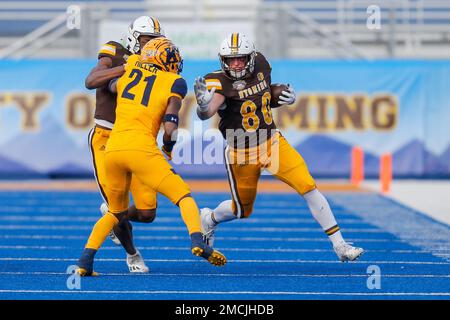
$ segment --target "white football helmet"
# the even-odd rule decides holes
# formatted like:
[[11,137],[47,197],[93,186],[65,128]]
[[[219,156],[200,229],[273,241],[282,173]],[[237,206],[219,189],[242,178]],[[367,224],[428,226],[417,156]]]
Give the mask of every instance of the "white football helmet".
[[[233,78],[238,79],[252,73],[254,70],[256,54],[256,51],[254,43],[248,39],[246,35],[242,33],[232,33],[225,38],[222,42],[219,51],[219,58],[221,63],[221,67],[223,71]],[[241,71],[231,70],[224,59],[234,57],[242,57],[244,56],[248,56],[246,67]]]
[[130,51],[134,53],[139,53],[140,49],[140,45],[138,40],[139,36],[144,35],[148,35],[157,37],[164,36],[163,31],[159,22],[155,17],[145,16],[141,16],[136,19],[129,25],[126,40],[126,48]]

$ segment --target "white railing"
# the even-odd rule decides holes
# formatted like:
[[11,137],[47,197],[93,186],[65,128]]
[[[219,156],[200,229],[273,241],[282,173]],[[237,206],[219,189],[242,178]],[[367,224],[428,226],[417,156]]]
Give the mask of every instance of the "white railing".
[[352,32],[355,28],[365,28],[365,22],[368,15],[365,9],[374,4],[380,6],[383,24],[388,24],[392,20],[400,27],[415,26],[422,27],[426,26],[430,30],[450,31],[450,1],[446,0],[346,0],[324,1],[298,0],[296,1],[264,1],[264,5],[275,7],[283,5],[305,14],[322,24],[333,26],[348,32]]
[[[22,50],[26,47],[27,50],[38,49],[37,44],[43,42],[42,38],[51,33],[56,29],[60,29],[63,24],[64,32],[60,33],[60,37],[68,31],[69,31],[65,26],[67,19],[67,13],[63,13],[58,15],[52,19],[48,22],[36,29],[22,38],[20,38],[2,50],[0,50],[0,59],[11,57],[15,55],[16,53],[20,53],[21,57],[26,56],[26,52]],[[36,40],[41,39],[40,42]]]
[[[280,8],[290,8],[286,11],[299,13],[307,17],[313,23],[305,23],[307,19],[300,18],[292,20],[279,18],[273,19],[269,14],[265,16],[265,21],[274,25],[280,25],[281,21],[288,21],[291,27],[283,27],[290,32],[283,48],[291,48],[288,53],[288,57],[295,57],[302,53],[300,45],[313,56],[320,51],[324,52],[332,47],[333,37],[339,40],[339,45],[334,47],[337,55],[342,57],[351,56],[358,52],[367,57],[376,53],[376,57],[408,56],[437,57],[433,52],[430,56],[430,46],[443,46],[448,50],[433,50],[442,57],[450,57],[450,13],[450,1],[446,0],[350,0],[322,1],[299,0],[295,1],[265,1],[262,12],[275,11]],[[381,13],[381,24],[380,29],[369,29],[366,24],[368,16],[367,8],[374,4],[379,6]],[[328,30],[325,35],[321,34],[320,29]],[[349,54],[344,54],[348,48]],[[320,28],[314,27],[319,24]],[[319,46],[323,47],[321,51]]]
[[[159,21],[178,22],[185,24],[191,21],[248,21],[253,19],[260,0],[248,0],[244,2],[239,0],[167,0],[163,1],[123,1],[119,2],[95,1],[76,2],[72,1],[0,1],[0,21],[22,21],[26,24],[28,22],[42,21],[43,25],[22,38],[11,40],[9,36],[4,34],[0,38],[0,44],[7,43],[7,47],[0,51],[0,58],[5,57],[23,58],[37,53],[39,49],[45,48],[44,43],[50,43],[57,47],[60,38],[65,37],[66,41],[63,46],[59,46],[60,52],[70,52],[75,56],[82,56],[89,57],[94,56],[98,48],[97,34],[99,23],[103,20],[131,21],[140,15],[150,15],[158,17]],[[82,17],[83,25],[82,29],[74,32],[65,32],[58,26],[54,26],[54,21],[59,20],[65,13],[68,7],[75,4],[83,8]],[[18,48],[25,48],[23,52],[18,52]],[[31,46],[30,50],[26,49],[27,45]],[[68,40],[72,45],[67,46]],[[55,29],[51,32],[51,26]]]
[[[99,22],[106,19],[113,20],[130,21],[142,14],[157,16],[162,22],[178,22],[185,26],[191,22],[208,21],[250,21],[254,23],[256,36],[260,41],[262,50],[274,50],[274,43],[290,50],[277,48],[274,57],[297,57],[326,51],[334,56],[346,58],[369,58],[373,56],[369,51],[381,52],[377,56],[395,56],[398,52],[402,54],[423,52],[425,58],[433,45],[447,45],[450,49],[450,0],[331,0],[327,1],[301,0],[294,1],[232,0],[169,0],[159,1],[147,0],[145,1],[122,1],[118,2],[98,1],[0,1],[0,21],[21,21],[25,22],[42,21],[43,25],[20,38],[3,34],[0,38],[0,58],[7,56],[25,57],[46,48],[44,44],[51,43],[63,52],[76,51],[75,56],[91,56],[97,49],[96,32]],[[79,3],[86,11],[84,29],[78,32],[65,32],[61,26],[53,26],[54,22],[65,13],[68,6]],[[369,30],[366,25],[367,7],[374,4],[379,5],[381,9],[381,28],[377,30]],[[6,48],[1,44],[9,44]]]
[[211,19],[227,20],[230,19],[252,18],[254,11],[262,0],[164,0],[162,1],[123,1],[119,2],[97,1],[82,2],[70,1],[0,1],[0,20],[14,20],[18,19],[29,20],[44,20],[53,18],[55,14],[62,13],[71,5],[77,4],[90,7],[91,10],[107,12],[109,17],[128,20],[136,16],[136,14],[148,14],[156,16],[161,20],[168,19],[172,20],[181,18],[206,20]]

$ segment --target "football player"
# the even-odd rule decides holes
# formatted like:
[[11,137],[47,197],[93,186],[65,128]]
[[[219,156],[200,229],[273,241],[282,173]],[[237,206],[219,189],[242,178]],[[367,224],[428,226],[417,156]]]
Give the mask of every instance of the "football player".
[[[243,33],[231,33],[220,45],[219,56],[221,70],[206,75],[195,80],[194,89],[198,105],[197,114],[204,121],[218,112],[220,118],[219,128],[227,142],[225,153],[225,161],[232,198],[219,204],[214,210],[207,208],[201,210],[202,231],[208,244],[213,246],[214,236],[218,224],[231,220],[249,217],[252,212],[257,192],[257,184],[262,171],[266,169],[273,175],[293,188],[304,198],[312,214],[328,236],[340,261],[351,261],[356,259],[363,253],[363,249],[351,246],[343,238],[338,225],[327,201],[317,188],[301,155],[293,148],[276,128],[271,112],[271,66],[263,55],[255,50],[254,44]],[[295,100],[294,88],[288,86],[279,97],[277,106],[293,104]]]
[[[103,45],[98,54],[98,63],[91,71],[84,82],[88,89],[96,89],[95,127],[90,131],[89,138],[90,151],[92,155],[95,177],[104,202],[99,208],[103,215],[108,211],[109,200],[106,194],[106,187],[108,183],[104,166],[105,148],[115,121],[116,95],[108,90],[108,84],[110,80],[120,76],[125,72],[124,65],[130,55],[140,52],[140,48],[144,46],[149,40],[163,35],[160,23],[155,17],[141,16],[135,20],[129,25],[127,34],[123,45],[114,41],[110,41]],[[149,271],[140,253],[134,246],[132,236],[132,228],[130,221],[149,223],[154,220],[156,213],[156,194],[136,179],[132,179],[130,188],[135,204],[128,209],[128,213],[114,229],[110,234],[111,239],[118,245],[122,244],[127,254],[126,262],[131,272],[145,273]]]
[[144,47],[140,55],[133,55],[128,58],[124,75],[109,82],[109,91],[117,93],[116,120],[106,147],[105,156],[105,166],[107,182],[106,194],[108,198],[109,211],[95,224],[82,255],[78,262],[78,273],[83,276],[97,275],[93,270],[94,256],[112,228],[128,215],[129,189],[133,177],[138,179],[155,193],[159,192],[180,208],[181,215],[191,238],[191,254],[202,257],[215,266],[223,266],[226,262],[225,256],[207,245],[202,238],[199,211],[187,185],[170,165],[157,145],[157,136],[162,122],[164,129],[162,150],[170,160],[173,147],[176,142],[176,132],[178,125],[178,114],[187,91],[186,81],[178,74],[182,71],[182,59],[178,49],[169,39],[161,37],[150,40]]

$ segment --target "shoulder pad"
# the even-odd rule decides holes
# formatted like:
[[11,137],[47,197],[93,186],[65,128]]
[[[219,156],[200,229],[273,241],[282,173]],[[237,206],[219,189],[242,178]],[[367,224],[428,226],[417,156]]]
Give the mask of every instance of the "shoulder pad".
[[102,45],[98,53],[98,55],[99,57],[104,56],[109,56],[114,57],[121,49],[123,50],[127,50],[119,43],[114,41],[110,41]]

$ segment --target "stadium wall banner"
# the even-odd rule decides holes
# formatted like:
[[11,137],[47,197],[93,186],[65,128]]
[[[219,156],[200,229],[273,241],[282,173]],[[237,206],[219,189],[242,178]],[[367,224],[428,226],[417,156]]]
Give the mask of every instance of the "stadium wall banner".
[[[368,177],[378,177],[380,155],[387,153],[392,155],[394,176],[399,177],[450,177],[450,61],[377,61],[373,62],[311,61],[272,61],[272,83],[290,83],[297,92],[296,104],[272,110],[275,123],[290,143],[303,155],[314,177],[350,177],[351,148],[359,145],[365,152],[365,172]],[[96,62],[95,60],[28,60],[24,61],[0,61],[0,174],[1,178],[62,177],[92,177],[91,158],[87,143],[88,132],[94,124],[95,92],[84,88],[84,79]],[[196,105],[192,86],[194,78],[220,68],[218,60],[186,60],[183,73],[190,91],[184,101],[180,119],[181,125],[178,142],[174,150],[173,166],[184,177],[226,177],[223,155],[224,141],[217,129],[218,117],[201,123],[195,112]]]

